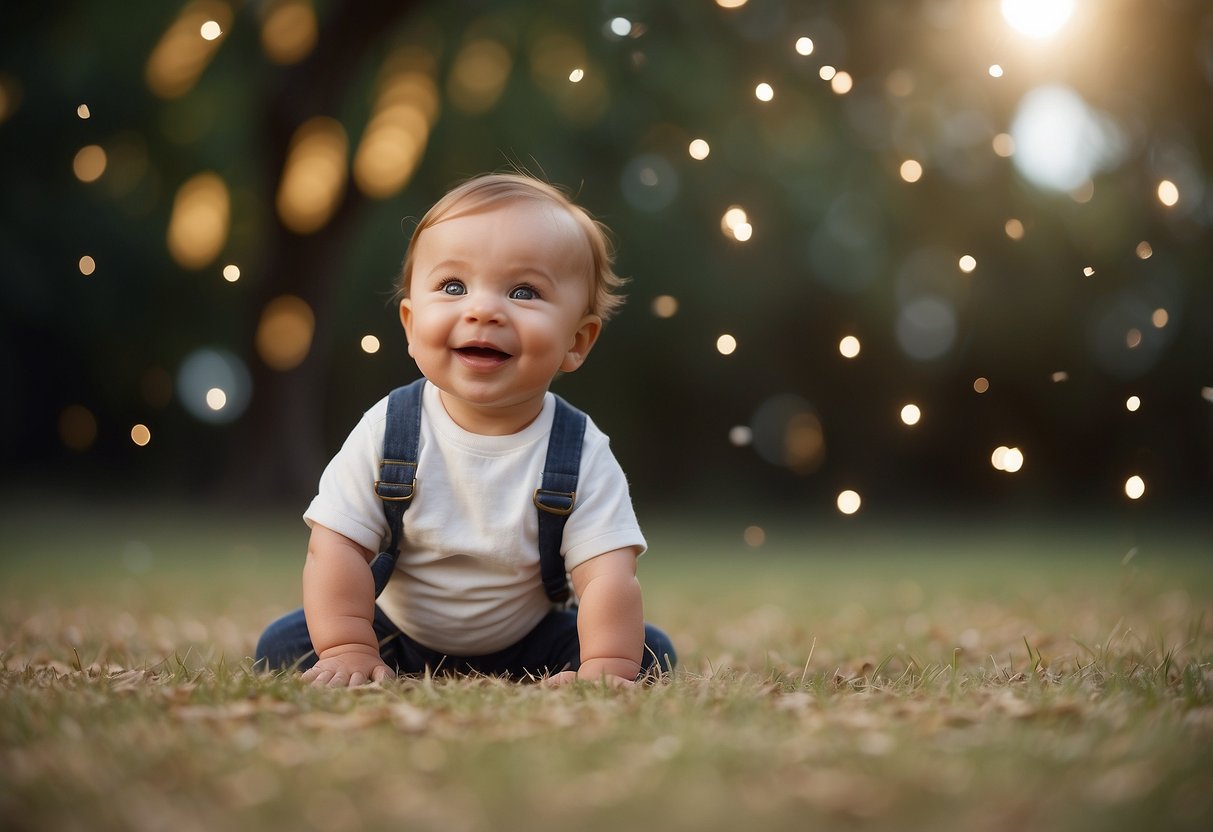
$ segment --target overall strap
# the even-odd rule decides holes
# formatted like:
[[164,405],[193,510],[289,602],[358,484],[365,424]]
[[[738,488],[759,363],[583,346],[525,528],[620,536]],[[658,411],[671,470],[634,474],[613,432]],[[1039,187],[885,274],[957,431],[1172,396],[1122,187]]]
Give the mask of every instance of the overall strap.
[[374,485],[375,491],[381,500],[390,533],[390,542],[387,549],[377,555],[370,565],[375,584],[375,597],[381,594],[394,571],[399,555],[403,515],[415,495],[424,377],[392,391],[389,395],[380,474]]
[[586,425],[586,415],[555,395],[555,411],[541,485],[535,492],[533,500],[538,510],[538,543],[542,581],[548,596],[554,604],[562,605],[568,602],[570,595],[568,580],[561,548],[564,526],[575,505],[580,460]]

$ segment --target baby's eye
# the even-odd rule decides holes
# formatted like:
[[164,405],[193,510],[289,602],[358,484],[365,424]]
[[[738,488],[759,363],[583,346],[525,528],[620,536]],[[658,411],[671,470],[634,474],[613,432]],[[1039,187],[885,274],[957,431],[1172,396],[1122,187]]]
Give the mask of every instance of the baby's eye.
[[522,285],[511,290],[508,297],[513,300],[534,300],[539,297],[534,288],[526,285]]
[[448,279],[441,284],[440,291],[453,296],[457,296],[466,294],[466,288],[461,281],[454,279]]

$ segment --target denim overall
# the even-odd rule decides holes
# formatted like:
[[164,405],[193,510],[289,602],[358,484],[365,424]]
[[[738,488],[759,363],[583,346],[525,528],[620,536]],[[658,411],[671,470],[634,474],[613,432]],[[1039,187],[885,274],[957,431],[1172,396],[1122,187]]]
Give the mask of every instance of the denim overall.
[[[421,645],[397,629],[376,604],[373,623],[383,660],[402,674],[437,673],[480,673],[522,679],[578,668],[580,662],[576,602],[570,602],[571,592],[560,549],[565,522],[574,509],[581,454],[587,417],[558,396],[541,484],[532,497],[538,512],[538,543],[542,582],[553,607],[534,629],[515,644],[489,655],[461,657],[448,655]],[[424,378],[394,390],[389,396],[380,479],[373,485],[382,502],[390,533],[390,544],[370,562],[377,599],[394,573],[398,556],[403,517],[415,493]],[[272,622],[262,635],[256,650],[257,666],[266,669],[307,669],[317,663],[302,608]],[[669,672],[677,661],[673,646],[665,633],[646,622],[642,674],[655,667]]]

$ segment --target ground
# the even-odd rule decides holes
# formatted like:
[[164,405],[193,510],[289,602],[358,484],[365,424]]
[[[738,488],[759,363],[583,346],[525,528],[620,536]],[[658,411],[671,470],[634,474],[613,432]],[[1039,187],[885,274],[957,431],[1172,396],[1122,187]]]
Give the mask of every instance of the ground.
[[45,536],[49,515],[9,509],[0,567],[0,818],[12,830],[406,829],[697,829],[1207,829],[1213,822],[1213,574],[1207,526],[1119,517],[1048,522],[994,515],[977,522],[880,521],[876,518],[770,522],[758,548],[743,542],[745,523],[672,517],[651,525],[651,550],[640,563],[648,617],[671,632],[683,660],[674,676],[629,692],[583,684],[559,691],[486,679],[410,679],[354,691],[319,690],[251,671],[248,656],[265,621],[297,604],[305,529],[292,518],[123,505],[83,510]]

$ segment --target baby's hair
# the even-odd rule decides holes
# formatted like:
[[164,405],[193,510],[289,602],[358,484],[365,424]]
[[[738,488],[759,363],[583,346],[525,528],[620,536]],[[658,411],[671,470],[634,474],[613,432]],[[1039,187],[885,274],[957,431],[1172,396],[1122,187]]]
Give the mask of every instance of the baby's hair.
[[397,300],[408,297],[413,267],[414,253],[421,234],[429,227],[443,220],[492,208],[512,201],[525,200],[544,201],[562,208],[575,220],[585,239],[591,256],[591,282],[590,313],[598,315],[605,323],[624,302],[624,297],[616,293],[626,281],[613,272],[613,248],[609,229],[576,203],[558,187],[524,173],[492,173],[473,177],[456,186],[435,203],[416,225],[409,243],[398,281],[396,294]]

